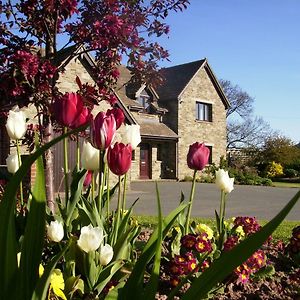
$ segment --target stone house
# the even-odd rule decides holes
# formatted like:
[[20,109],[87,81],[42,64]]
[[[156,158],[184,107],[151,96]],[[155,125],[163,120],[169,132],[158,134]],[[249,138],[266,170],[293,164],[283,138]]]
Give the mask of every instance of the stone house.
[[[160,70],[165,78],[164,84],[157,89],[144,85],[138,86],[130,83],[131,75],[129,70],[124,66],[119,66],[120,78],[114,92],[118,99],[116,106],[123,109],[128,124],[140,124],[142,141],[133,154],[130,175],[131,180],[164,179],[182,179],[187,175],[193,174],[186,164],[186,156],[189,145],[197,141],[205,143],[211,150],[210,162],[218,163],[221,156],[226,154],[226,110],[230,105],[209,65],[206,59],[197,61]],[[75,81],[76,75],[84,82],[95,84],[92,75],[93,60],[88,54],[83,54],[77,57],[70,55],[70,51],[64,51],[60,57],[60,64],[64,65],[65,70],[58,80],[58,86],[61,92],[69,92],[79,90]],[[62,173],[62,156],[61,145],[57,145],[53,150],[55,159],[55,174]],[[93,113],[110,108],[108,104],[101,102]],[[28,108],[29,122],[34,123],[34,111]],[[125,126],[121,126],[118,133],[122,134]],[[56,188],[58,191],[59,181],[56,181]],[[4,134],[2,128],[0,134]]]

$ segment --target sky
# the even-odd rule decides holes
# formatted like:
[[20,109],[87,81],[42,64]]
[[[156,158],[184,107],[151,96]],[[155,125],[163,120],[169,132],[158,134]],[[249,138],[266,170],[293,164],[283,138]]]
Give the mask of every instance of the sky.
[[254,114],[263,118],[274,130],[278,130],[281,134],[290,138],[295,142],[300,142],[300,95],[299,91],[300,83],[300,0],[190,0],[191,4],[185,12],[171,14],[166,21],[170,26],[170,33],[168,38],[160,39],[159,43],[169,50],[171,63],[161,63],[165,67],[193,61],[206,57],[215,74],[219,78],[226,79],[239,86],[255,99],[254,106]]

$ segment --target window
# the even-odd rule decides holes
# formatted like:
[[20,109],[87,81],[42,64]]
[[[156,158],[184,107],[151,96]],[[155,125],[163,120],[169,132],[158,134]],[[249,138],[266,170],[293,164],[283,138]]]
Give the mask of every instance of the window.
[[147,109],[149,105],[150,101],[150,97],[146,91],[144,90],[143,90],[140,95],[139,95],[137,99],[140,104],[145,108],[143,109]]
[[200,102],[196,102],[196,120],[211,122],[212,122],[212,104]]

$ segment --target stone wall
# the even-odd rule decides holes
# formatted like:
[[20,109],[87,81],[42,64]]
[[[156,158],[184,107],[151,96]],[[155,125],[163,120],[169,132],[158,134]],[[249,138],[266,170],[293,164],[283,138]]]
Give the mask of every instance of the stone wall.
[[[201,68],[184,91],[179,101],[179,126],[178,133],[179,137],[178,150],[178,178],[181,179],[186,175],[191,175],[192,171],[187,167],[186,160],[186,156],[188,151],[189,145],[197,141],[202,142],[212,147],[212,161],[218,164],[221,155],[226,155],[226,112],[224,105],[215,88],[205,68]],[[212,105],[212,122],[200,121],[196,120],[195,112],[196,106],[196,101],[211,103]]]

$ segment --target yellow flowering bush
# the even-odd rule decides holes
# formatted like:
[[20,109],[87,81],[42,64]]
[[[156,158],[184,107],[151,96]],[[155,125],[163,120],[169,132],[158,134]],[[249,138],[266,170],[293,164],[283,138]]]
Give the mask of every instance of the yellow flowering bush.
[[276,177],[283,175],[283,168],[281,164],[279,163],[275,163],[277,162],[272,161],[268,166],[266,171],[267,177],[271,178]]

